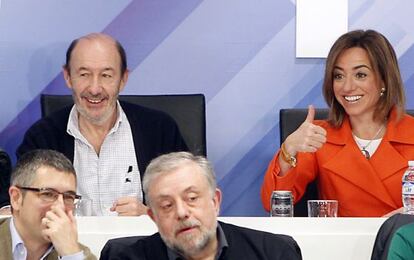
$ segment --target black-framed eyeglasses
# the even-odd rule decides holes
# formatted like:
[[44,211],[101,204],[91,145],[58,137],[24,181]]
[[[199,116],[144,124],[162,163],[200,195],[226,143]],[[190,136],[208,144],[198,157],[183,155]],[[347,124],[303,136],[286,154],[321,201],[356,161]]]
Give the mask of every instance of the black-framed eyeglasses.
[[81,196],[76,194],[76,193],[71,191],[63,192],[63,193],[56,190],[52,188],[41,188],[27,187],[15,186],[18,188],[24,190],[30,191],[37,192],[40,199],[46,202],[55,202],[58,198],[61,193],[63,197],[63,201],[66,206],[73,206],[77,204],[80,200]]

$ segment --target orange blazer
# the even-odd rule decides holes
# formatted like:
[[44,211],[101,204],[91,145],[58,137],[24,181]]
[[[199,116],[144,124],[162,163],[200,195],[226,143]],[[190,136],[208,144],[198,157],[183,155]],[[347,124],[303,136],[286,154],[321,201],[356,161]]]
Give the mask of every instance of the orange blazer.
[[264,208],[269,211],[271,194],[273,190],[292,190],[296,202],[302,197],[308,184],[317,178],[318,182],[319,198],[324,199],[336,199],[339,203],[338,216],[367,217],[379,217],[402,206],[401,188],[402,184],[402,176],[408,165],[408,160],[414,160],[414,118],[405,114],[397,123],[396,118],[396,110],[392,109],[388,120],[386,132],[378,148],[369,160],[364,157],[354,139],[348,118],[346,118],[340,128],[334,128],[325,121],[314,121],[327,130],[327,142],[316,153],[297,153],[297,167],[290,169],[285,176],[279,177],[280,168],[278,162],[279,150],[269,165],[265,175],[261,190],[261,197]]

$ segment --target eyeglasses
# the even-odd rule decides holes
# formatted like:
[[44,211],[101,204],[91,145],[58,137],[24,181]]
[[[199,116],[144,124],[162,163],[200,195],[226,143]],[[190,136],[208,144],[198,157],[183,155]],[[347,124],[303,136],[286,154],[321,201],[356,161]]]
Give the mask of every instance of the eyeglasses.
[[71,191],[65,192],[60,192],[52,188],[42,188],[24,187],[16,186],[17,188],[30,191],[37,192],[40,199],[46,202],[55,202],[58,198],[61,193],[63,197],[63,201],[66,206],[73,206],[77,204],[80,200],[81,196]]

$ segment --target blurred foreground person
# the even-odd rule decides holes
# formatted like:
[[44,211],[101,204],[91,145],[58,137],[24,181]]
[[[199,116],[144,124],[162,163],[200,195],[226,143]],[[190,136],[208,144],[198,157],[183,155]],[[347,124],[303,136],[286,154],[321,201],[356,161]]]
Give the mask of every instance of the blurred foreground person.
[[210,164],[204,157],[196,156],[186,152],[179,152],[160,156],[153,160],[149,165],[144,176],[143,186],[149,208],[148,214],[158,227],[159,232],[151,236],[137,240],[131,243],[125,243],[118,239],[111,240],[107,243],[101,253],[101,259],[144,259],[148,260],[195,259],[237,259],[262,260],[267,259],[278,260],[301,259],[301,253],[297,244],[291,237],[284,235],[278,235],[237,226],[217,221],[221,200],[221,191],[217,188],[214,172]]
[[414,259],[414,222],[406,224],[397,229],[393,236],[392,235],[391,241],[388,252],[387,260],[410,260]]
[[73,213],[74,206],[80,198],[76,193],[76,175],[72,164],[63,154],[50,150],[33,150],[20,158],[12,174],[9,192],[12,209],[12,217],[0,219],[0,259],[5,260],[16,259],[43,259],[52,260],[60,259],[64,260],[97,259],[91,254],[89,249],[79,244],[76,223]]

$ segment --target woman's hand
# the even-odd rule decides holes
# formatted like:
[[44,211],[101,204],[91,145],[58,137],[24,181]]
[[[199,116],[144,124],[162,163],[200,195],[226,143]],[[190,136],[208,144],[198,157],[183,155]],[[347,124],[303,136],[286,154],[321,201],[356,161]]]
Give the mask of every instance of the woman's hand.
[[[313,124],[315,113],[315,109],[311,104],[308,108],[308,113],[305,121],[301,124],[299,128],[287,137],[284,143],[284,147],[286,151],[289,155],[294,156],[299,152],[315,152],[322,147],[326,140],[326,130],[323,128],[314,124]],[[292,167],[285,161],[280,157],[279,161],[281,168],[281,172],[278,176],[283,176],[285,171]]]

